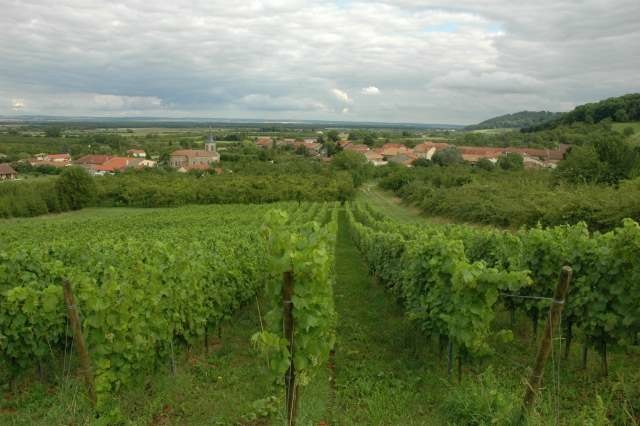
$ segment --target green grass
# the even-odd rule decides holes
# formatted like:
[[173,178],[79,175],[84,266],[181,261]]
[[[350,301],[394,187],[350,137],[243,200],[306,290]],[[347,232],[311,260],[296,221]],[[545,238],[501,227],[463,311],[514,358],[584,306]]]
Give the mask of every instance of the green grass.
[[629,136],[626,140],[633,144],[640,144],[640,122],[629,122],[627,123],[612,123],[613,129],[621,133],[623,132],[625,128],[630,127],[635,130],[634,131],[633,135]]
[[[271,397],[282,398],[281,391],[271,385],[270,377],[263,360],[250,346],[250,336],[260,328],[256,304],[251,304],[241,309],[231,321],[222,328],[222,339],[211,336],[208,356],[201,347],[179,350],[176,375],[172,374],[170,365],[161,366],[156,373],[139,381],[118,395],[121,412],[131,425],[194,425],[282,424],[281,402],[266,403],[267,410],[258,401]],[[53,377],[43,383],[35,378],[35,372],[20,379],[16,391],[11,393],[7,385],[4,390],[4,398],[0,399],[0,425],[60,425],[65,424],[86,425],[101,424],[98,419],[93,418],[81,380],[76,377],[56,377],[56,372],[51,372]],[[300,425],[316,424],[326,418],[328,390],[328,371],[323,371],[301,392]],[[274,411],[270,420],[265,420],[262,415],[270,409]]]
[[[443,224],[463,223],[450,218],[438,216],[428,216],[421,212],[419,208],[403,203],[402,199],[396,196],[392,193],[381,189],[376,185],[372,183],[366,183],[357,194],[356,199],[367,202],[375,208],[380,210],[393,219],[403,223],[410,223],[419,224],[421,223],[434,225]],[[481,227],[486,225],[464,223],[471,226],[476,226]]]
[[[523,380],[533,362],[536,346],[531,343],[530,323],[523,315],[517,318],[514,341],[496,344],[496,354],[483,360],[463,364],[462,384],[448,382],[445,356],[439,352],[437,342],[421,333],[404,315],[403,308],[382,286],[369,276],[366,265],[350,238],[342,213],[336,247],[336,283],[334,291],[338,318],[337,341],[331,369],[324,369],[300,394],[300,425],[317,425],[323,422],[333,425],[432,425],[505,424],[517,408],[524,390]],[[260,328],[256,304],[251,303],[239,310],[223,328],[221,340],[212,334],[208,354],[201,347],[179,348],[175,376],[168,365],[159,366],[155,373],[142,379],[117,395],[123,415],[131,425],[282,425],[282,389],[272,387],[263,359],[252,350],[248,338]],[[610,378],[602,378],[599,367],[600,357],[591,351],[587,370],[580,368],[580,343],[576,340],[567,361],[554,356],[555,365],[560,365],[560,425],[638,424],[638,407],[640,403],[640,372],[637,368],[637,355],[610,351]],[[49,372],[49,379],[41,381],[33,371],[19,379],[15,391],[0,383],[0,425],[78,425],[101,424],[92,417],[81,380],[75,376],[60,376],[61,368]],[[530,425],[553,424],[556,413],[550,360],[545,379],[545,385]],[[417,211],[402,206],[381,193],[375,193],[367,199],[378,200],[376,206],[399,220],[424,221]],[[110,218],[125,214],[153,214],[157,209],[90,209],[50,218],[64,220],[65,216]],[[502,326],[508,323],[506,312],[500,312],[497,323]],[[274,403],[261,402],[270,397],[281,398]],[[2,225],[31,219],[3,221]],[[268,309],[261,301],[261,312]],[[607,415],[614,422],[606,424]],[[261,416],[271,410],[269,418]]]
[[433,391],[441,386],[433,372],[433,366],[423,358],[424,341],[405,320],[401,307],[392,301],[382,287],[373,282],[368,275],[366,266],[352,242],[345,225],[345,219],[341,216],[336,251],[336,266],[337,280],[335,290],[336,307],[339,317],[335,360],[336,380],[336,390],[335,425],[442,425],[442,419],[434,418],[434,403],[438,393]]

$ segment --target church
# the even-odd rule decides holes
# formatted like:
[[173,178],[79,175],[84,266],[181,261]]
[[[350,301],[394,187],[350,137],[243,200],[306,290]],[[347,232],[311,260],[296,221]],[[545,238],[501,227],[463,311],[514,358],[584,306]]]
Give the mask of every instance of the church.
[[216,149],[216,144],[210,128],[208,139],[204,146],[204,150],[198,150],[188,149],[178,150],[171,153],[169,159],[169,166],[177,169],[181,171],[186,171],[198,169],[207,169],[211,167],[211,165],[220,161],[220,156]]

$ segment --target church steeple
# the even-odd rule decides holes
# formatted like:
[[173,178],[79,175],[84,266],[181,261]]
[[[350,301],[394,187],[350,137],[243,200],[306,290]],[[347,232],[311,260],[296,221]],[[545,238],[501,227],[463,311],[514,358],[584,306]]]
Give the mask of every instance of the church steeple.
[[205,151],[212,152],[216,152],[216,143],[214,138],[213,135],[211,126],[209,126],[209,133],[207,141],[205,144]]

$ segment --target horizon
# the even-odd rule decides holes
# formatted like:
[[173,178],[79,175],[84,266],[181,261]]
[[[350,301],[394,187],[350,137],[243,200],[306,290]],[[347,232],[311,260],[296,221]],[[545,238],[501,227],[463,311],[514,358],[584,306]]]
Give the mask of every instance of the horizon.
[[128,0],[114,4],[65,0],[52,9],[42,0],[27,4],[4,2],[0,46],[4,64],[0,77],[0,115],[117,118],[138,117],[178,119],[213,117],[218,120],[247,120],[271,122],[324,121],[376,123],[472,125],[496,116],[527,110],[562,112],[584,103],[640,91],[635,75],[640,67],[640,55],[631,54],[640,43],[637,0],[569,2],[546,1],[519,5],[499,0],[480,5],[468,0],[461,0],[452,5],[433,0],[421,1],[405,0],[390,2],[274,0],[239,4],[223,1],[144,4]]

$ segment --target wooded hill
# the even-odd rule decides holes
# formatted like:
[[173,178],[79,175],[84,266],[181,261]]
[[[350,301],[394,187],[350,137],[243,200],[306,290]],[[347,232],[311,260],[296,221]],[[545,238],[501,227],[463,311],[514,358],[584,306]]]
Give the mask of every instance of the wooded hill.
[[477,124],[465,127],[465,130],[479,130],[505,128],[522,128],[534,126],[542,124],[558,118],[562,113],[551,112],[547,111],[522,111],[516,113],[503,115],[489,119]]

